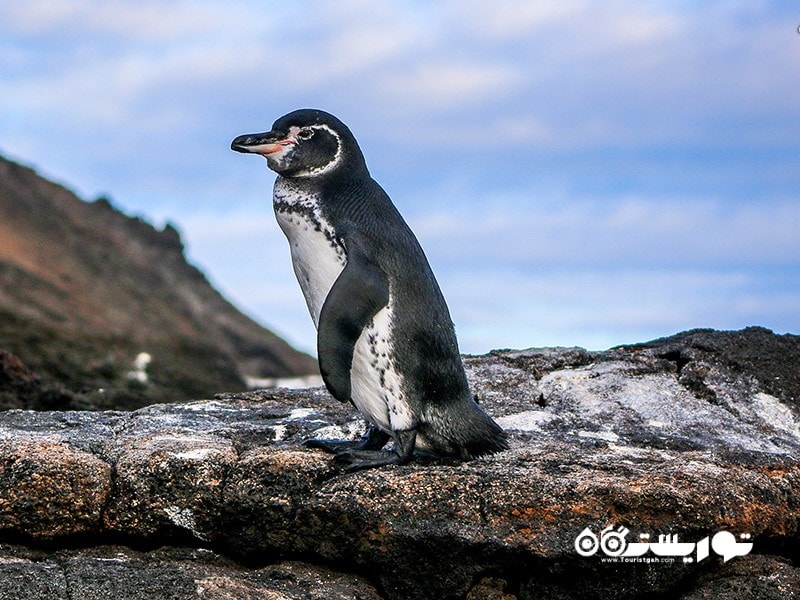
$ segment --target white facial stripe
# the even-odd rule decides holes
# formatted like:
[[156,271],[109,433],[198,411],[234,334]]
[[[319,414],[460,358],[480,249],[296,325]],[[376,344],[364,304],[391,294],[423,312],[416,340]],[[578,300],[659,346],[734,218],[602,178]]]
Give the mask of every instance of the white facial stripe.
[[[314,125],[308,126],[307,129],[324,130],[334,137],[337,141],[337,150],[332,160],[323,166],[299,172],[294,176],[314,176],[326,174],[336,168],[341,161],[342,157],[342,140],[338,133],[325,124]],[[301,128],[293,127],[290,130],[290,134],[294,140]]]

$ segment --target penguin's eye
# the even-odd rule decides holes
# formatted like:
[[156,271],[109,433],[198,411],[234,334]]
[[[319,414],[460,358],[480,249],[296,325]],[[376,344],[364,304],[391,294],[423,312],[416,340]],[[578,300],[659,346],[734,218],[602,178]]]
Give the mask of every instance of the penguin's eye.
[[301,129],[297,134],[298,138],[306,140],[311,138],[314,134],[314,130],[309,128],[305,128],[307,129]]

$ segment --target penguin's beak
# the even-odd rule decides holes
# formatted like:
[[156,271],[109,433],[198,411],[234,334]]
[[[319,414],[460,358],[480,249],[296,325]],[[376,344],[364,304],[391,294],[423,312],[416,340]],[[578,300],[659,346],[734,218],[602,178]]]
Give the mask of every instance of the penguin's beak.
[[271,131],[266,133],[248,134],[240,135],[233,140],[231,144],[231,149],[238,152],[247,153],[255,153],[263,156],[267,156],[283,150],[288,146],[294,144],[294,140],[281,133]]

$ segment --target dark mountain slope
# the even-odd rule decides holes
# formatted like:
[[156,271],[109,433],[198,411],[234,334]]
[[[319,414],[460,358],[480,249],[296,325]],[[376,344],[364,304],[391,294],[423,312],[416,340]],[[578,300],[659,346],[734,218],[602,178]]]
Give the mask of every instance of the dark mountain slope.
[[[89,405],[107,406],[122,402],[125,407],[149,402],[186,399],[244,387],[244,377],[296,376],[315,372],[315,361],[242,314],[209,284],[202,272],[186,262],[179,233],[169,224],[160,232],[145,221],[122,214],[104,198],[88,204],[67,189],[37,175],[33,170],[0,157],[0,347],[17,355],[46,382],[63,384],[69,391],[90,396]],[[146,383],[128,375],[139,353],[151,354]]]

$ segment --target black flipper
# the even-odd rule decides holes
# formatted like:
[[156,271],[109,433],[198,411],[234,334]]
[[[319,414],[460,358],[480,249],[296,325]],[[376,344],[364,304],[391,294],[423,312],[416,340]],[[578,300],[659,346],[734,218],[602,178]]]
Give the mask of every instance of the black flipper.
[[410,462],[414,451],[416,436],[416,429],[393,431],[394,445],[393,451],[383,450],[356,450],[340,452],[336,454],[333,460],[346,465],[349,472],[394,464],[401,465]]
[[321,309],[319,320],[317,346],[321,375],[326,386],[333,396],[343,402],[351,401],[351,367],[355,345],[363,330],[378,311],[387,305],[389,300],[389,286],[388,279],[383,271],[368,260],[355,241],[347,240],[347,264],[333,285]]
[[350,451],[374,451],[382,449],[389,440],[390,435],[374,425],[370,425],[362,437],[358,440],[340,440],[313,438],[303,442],[304,446],[311,448],[318,448],[334,454]]

